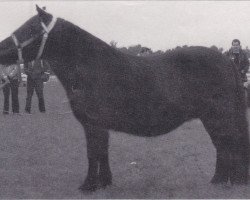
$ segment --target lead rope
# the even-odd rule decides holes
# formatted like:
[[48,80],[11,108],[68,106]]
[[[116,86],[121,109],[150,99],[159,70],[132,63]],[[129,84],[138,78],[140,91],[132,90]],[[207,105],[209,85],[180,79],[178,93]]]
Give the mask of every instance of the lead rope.
[[38,53],[36,57],[36,60],[40,59],[44,49],[48,36],[48,34],[46,31],[43,36],[43,37],[40,48],[39,49]]

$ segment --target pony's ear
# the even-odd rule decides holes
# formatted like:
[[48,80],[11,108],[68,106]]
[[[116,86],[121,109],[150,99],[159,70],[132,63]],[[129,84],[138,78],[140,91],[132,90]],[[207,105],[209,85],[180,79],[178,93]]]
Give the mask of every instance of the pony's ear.
[[[36,5],[36,9],[38,13],[38,15],[41,21],[45,23],[46,24],[51,20],[52,16],[52,15],[46,12],[45,9],[41,9],[38,5]],[[45,6],[44,8],[46,8]]]

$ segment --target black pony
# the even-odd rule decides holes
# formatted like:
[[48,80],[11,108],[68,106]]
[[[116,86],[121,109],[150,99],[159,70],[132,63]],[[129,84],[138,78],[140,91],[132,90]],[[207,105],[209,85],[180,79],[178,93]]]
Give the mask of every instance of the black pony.
[[[95,190],[99,187],[104,187],[112,183],[112,177],[109,165],[108,151],[109,129],[116,130],[139,136],[151,137],[167,133],[179,126],[184,122],[193,118],[199,118],[203,123],[217,151],[216,171],[211,183],[225,183],[229,181],[234,184],[246,184],[248,176],[249,148],[248,127],[246,117],[246,108],[242,84],[238,73],[234,65],[220,53],[204,47],[196,47],[184,48],[158,56],[146,57],[137,57],[124,54],[112,48],[102,41],[85,31],[69,22],[59,18],[55,21],[52,15],[37,7],[38,14],[30,19],[10,36],[0,43],[0,64],[10,64],[17,61],[19,51],[19,59],[23,58],[25,62],[33,60],[41,50],[40,46],[46,44],[42,52],[42,58],[49,60],[54,72],[58,77],[66,91],[74,114],[85,129],[89,166],[87,178],[81,188],[83,190]],[[44,34],[49,34],[45,44],[43,39]]]

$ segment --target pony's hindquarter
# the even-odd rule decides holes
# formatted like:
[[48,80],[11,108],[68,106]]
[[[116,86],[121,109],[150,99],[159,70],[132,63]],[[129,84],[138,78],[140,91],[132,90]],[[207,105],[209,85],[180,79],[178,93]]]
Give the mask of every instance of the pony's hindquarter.
[[248,125],[246,115],[246,104],[244,94],[244,90],[237,74],[236,70],[234,70],[235,81],[235,87],[225,88],[221,88],[225,90],[219,95],[214,95],[213,99],[208,100],[206,104],[204,104],[207,108],[207,112],[200,117],[207,131],[208,132],[217,151],[217,158],[216,165],[215,174],[211,182],[214,183],[221,183],[229,181],[233,184],[246,184],[248,181],[249,157],[249,144]]
[[182,86],[180,92],[182,99],[186,99],[186,103],[183,103],[184,111],[187,106],[191,106],[196,111],[195,113],[201,120],[210,136],[217,151],[217,158],[215,174],[212,180],[213,183],[220,183],[229,181],[234,184],[234,183],[243,184],[247,183],[249,164],[249,146],[248,125],[246,115],[246,105],[243,86],[236,68],[229,60],[221,54],[212,50],[199,47],[197,48],[193,47],[175,52],[170,59],[174,63],[179,67],[182,73],[182,80],[185,80],[185,85]]

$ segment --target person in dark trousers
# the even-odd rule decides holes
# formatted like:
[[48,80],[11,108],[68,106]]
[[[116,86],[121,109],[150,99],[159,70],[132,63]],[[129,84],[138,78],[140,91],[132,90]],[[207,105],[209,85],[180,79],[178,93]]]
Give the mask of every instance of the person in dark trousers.
[[247,78],[246,73],[248,72],[249,68],[249,61],[245,52],[242,50],[240,41],[238,39],[234,39],[231,44],[233,44],[232,45],[227,55],[233,61],[237,67],[241,76],[242,81],[243,83],[248,81]]
[[27,75],[27,94],[25,110],[26,113],[31,114],[31,106],[32,98],[34,91],[36,92],[38,99],[39,107],[39,111],[43,113],[46,111],[45,108],[44,96],[43,92],[44,84],[43,76],[44,76],[49,67],[49,63],[47,61],[40,59],[36,59],[38,60],[34,60],[28,63],[25,63],[24,67],[24,71]]
[[13,114],[18,114],[19,112],[19,103],[18,94],[19,84],[21,80],[21,72],[19,66],[16,64],[12,64],[14,65],[5,66],[1,66],[0,76],[1,78],[2,84],[5,84],[4,88],[3,86],[4,101],[4,105],[3,114],[9,114],[9,104],[10,92],[11,94],[12,106],[12,110]]

